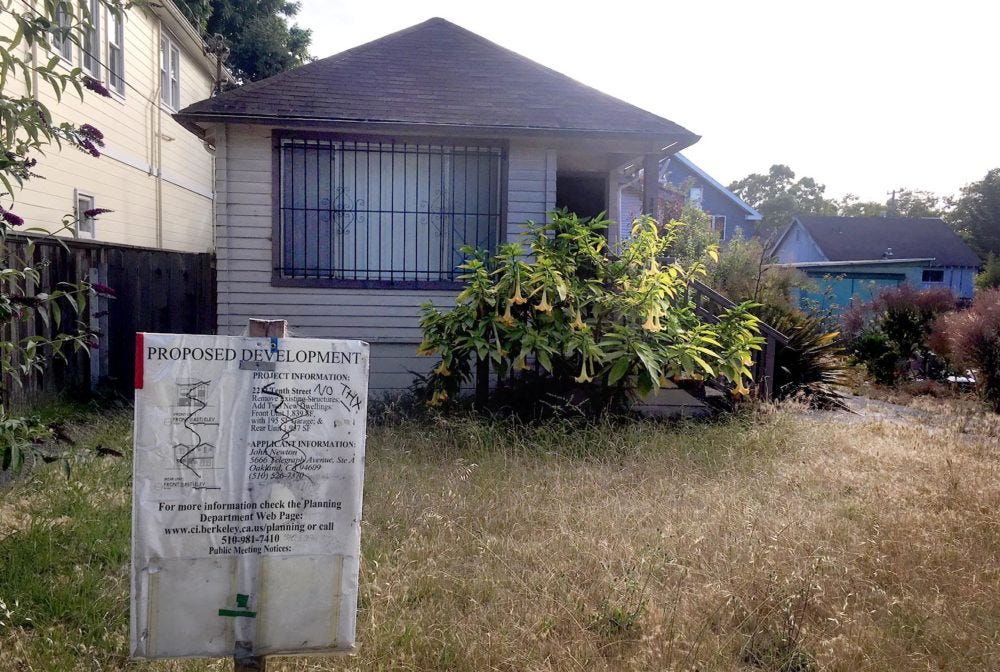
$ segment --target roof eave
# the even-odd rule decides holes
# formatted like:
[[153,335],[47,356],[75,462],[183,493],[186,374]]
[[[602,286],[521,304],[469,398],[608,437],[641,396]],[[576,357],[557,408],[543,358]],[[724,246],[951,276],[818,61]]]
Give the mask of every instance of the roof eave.
[[508,137],[512,135],[537,137],[552,136],[613,139],[626,139],[650,144],[650,152],[673,154],[696,143],[701,136],[687,132],[671,132],[627,131],[611,129],[564,129],[540,126],[536,127],[438,123],[428,122],[406,122],[387,120],[366,120],[311,117],[298,117],[195,112],[182,111],[172,115],[176,121],[190,130],[201,128],[200,124],[241,124],[270,126],[282,128],[296,128],[326,126],[335,126],[346,130],[412,133],[427,133],[429,128],[465,136]]

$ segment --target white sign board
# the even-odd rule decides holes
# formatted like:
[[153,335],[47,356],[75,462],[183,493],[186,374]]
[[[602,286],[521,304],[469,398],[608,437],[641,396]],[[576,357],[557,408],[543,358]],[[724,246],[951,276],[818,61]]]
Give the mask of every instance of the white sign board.
[[355,635],[369,351],[367,343],[356,341],[151,334],[137,334],[132,582],[130,648],[133,657],[158,658],[333,652],[353,649]]

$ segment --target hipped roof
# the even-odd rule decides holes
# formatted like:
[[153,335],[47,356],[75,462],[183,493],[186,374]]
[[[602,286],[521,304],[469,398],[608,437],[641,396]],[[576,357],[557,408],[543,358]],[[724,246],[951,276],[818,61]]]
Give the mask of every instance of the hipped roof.
[[443,19],[435,18],[335,55],[194,104],[174,115],[181,123],[201,122],[302,123],[424,126],[623,137],[672,145],[674,151],[694,143],[700,137],[675,123],[582,84]]

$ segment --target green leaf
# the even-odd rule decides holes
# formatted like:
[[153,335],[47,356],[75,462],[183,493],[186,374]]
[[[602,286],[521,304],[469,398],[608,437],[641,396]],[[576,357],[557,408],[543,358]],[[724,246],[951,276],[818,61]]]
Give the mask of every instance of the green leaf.
[[629,360],[624,357],[620,357],[611,369],[608,378],[608,385],[614,385],[626,375],[629,369]]

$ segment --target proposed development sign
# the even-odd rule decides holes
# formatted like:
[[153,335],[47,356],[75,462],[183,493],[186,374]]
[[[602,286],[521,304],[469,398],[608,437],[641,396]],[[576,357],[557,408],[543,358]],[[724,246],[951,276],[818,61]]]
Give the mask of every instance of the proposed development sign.
[[138,334],[136,358],[131,655],[144,658],[199,657],[350,650],[354,645],[359,557],[369,351],[366,343],[356,341],[151,334]]

